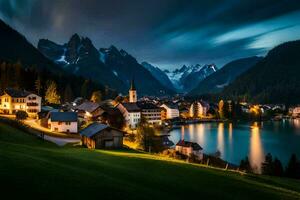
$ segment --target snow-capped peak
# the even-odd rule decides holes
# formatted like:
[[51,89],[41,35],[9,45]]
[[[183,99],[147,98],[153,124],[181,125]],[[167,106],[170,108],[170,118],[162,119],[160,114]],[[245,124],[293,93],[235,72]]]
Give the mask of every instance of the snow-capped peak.
[[213,64],[205,65],[196,64],[194,65],[190,65],[188,66],[184,65],[180,68],[176,69],[171,72],[168,70],[163,71],[167,74],[167,75],[173,84],[176,89],[181,90],[181,91],[185,89],[184,86],[185,79],[194,75],[202,79],[217,71],[217,67]]

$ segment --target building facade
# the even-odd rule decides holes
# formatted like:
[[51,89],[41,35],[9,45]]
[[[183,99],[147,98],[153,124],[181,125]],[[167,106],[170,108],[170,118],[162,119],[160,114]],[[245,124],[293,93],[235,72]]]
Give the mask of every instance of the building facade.
[[161,113],[162,119],[171,119],[178,118],[179,116],[179,110],[177,105],[165,104],[164,104],[160,106],[162,108],[162,112]]
[[77,113],[73,112],[51,112],[48,121],[48,127],[52,132],[71,133],[78,133],[78,120]]
[[300,118],[300,106],[295,107],[291,108],[290,107],[289,112],[290,112],[292,117],[296,118]]
[[79,118],[85,121],[93,121],[97,120],[101,117],[104,112],[104,111],[98,103],[90,102],[91,101],[86,101],[81,104],[75,107],[74,110],[77,111],[78,115]]
[[129,91],[129,103],[120,103],[116,106],[122,114],[125,120],[126,126],[131,129],[136,129],[141,120],[141,109],[138,107],[137,102],[137,94],[134,82],[132,79],[131,84]]
[[136,103],[119,103],[117,106],[118,110],[119,109],[123,116],[125,120],[126,126],[131,129],[136,129],[141,120],[141,110],[137,105]]
[[90,125],[81,131],[80,132],[80,133],[82,137],[82,145],[88,147],[86,148],[95,149],[111,149],[122,148],[123,146],[123,138],[124,132],[120,130],[107,126],[109,125],[98,123],[99,122],[94,122],[94,123]]
[[194,155],[198,160],[202,160],[203,158],[203,153],[202,148],[198,143],[190,142],[182,140],[181,140],[176,144],[175,149],[175,150],[182,154],[187,156],[191,156]]
[[38,113],[41,111],[41,103],[42,99],[41,97],[37,95],[24,90],[6,89],[0,97],[0,112],[4,114],[14,114],[18,111],[25,111],[28,115],[29,117],[36,118]]
[[141,110],[141,117],[145,119],[147,123],[154,125],[160,125],[162,123],[161,116],[161,108],[159,107],[154,104],[145,102],[138,102],[138,106]]
[[189,109],[189,113],[190,117],[195,118],[200,118],[206,116],[209,109],[209,104],[206,103],[202,101],[197,101],[193,103],[192,103]]

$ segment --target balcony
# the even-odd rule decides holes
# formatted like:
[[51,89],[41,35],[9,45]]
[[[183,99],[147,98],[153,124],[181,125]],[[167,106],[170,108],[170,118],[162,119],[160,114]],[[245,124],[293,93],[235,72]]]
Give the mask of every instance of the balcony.
[[37,107],[38,105],[38,103],[32,102],[26,104],[28,105],[26,106],[31,107]]

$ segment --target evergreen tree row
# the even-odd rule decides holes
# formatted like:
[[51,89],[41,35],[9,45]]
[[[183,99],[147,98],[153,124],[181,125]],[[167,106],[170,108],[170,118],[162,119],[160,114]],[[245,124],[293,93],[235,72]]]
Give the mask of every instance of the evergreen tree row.
[[[292,178],[299,179],[300,179],[300,160],[298,160],[296,154],[292,154],[289,161],[287,166],[284,168],[281,162],[277,157],[273,158],[273,156],[269,153],[265,156],[265,160],[262,164],[261,169],[261,173],[265,175],[275,176]],[[250,164],[248,157],[244,158],[246,159],[241,160],[240,165],[240,169],[253,174],[254,170]]]
[[21,62],[13,63],[4,62],[0,62],[0,90],[3,91],[7,88],[24,89],[35,93],[43,97],[46,103],[53,104],[57,104],[72,101],[76,97],[90,98],[96,95],[98,100],[104,98],[109,98],[114,97],[117,95],[115,91],[112,90],[107,87],[104,87],[89,80],[64,73],[54,74],[46,69],[38,70],[34,67],[24,67]]

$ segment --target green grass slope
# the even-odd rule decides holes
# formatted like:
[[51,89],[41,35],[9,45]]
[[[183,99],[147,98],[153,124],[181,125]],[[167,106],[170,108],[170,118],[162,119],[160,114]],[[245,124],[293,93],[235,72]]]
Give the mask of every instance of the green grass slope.
[[217,199],[295,199],[300,198],[300,185],[298,180],[280,179],[261,176],[250,176],[201,167],[195,165],[165,160],[159,157],[131,151],[118,151],[90,150],[81,148],[65,147],[58,147],[53,144],[45,142],[0,123],[0,170],[1,192],[2,197],[9,195],[9,199],[23,198],[42,199],[154,199],[188,199],[195,198],[200,199],[204,198]]

